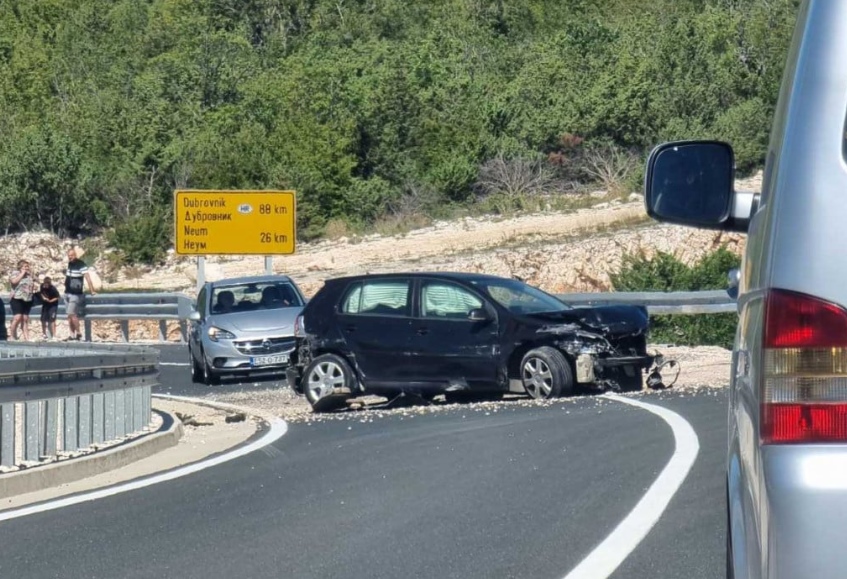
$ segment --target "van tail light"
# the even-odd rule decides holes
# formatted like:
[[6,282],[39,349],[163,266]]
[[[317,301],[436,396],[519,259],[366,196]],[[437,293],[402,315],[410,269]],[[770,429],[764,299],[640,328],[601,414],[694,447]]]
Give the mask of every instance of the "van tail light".
[[294,329],[294,337],[301,338],[305,336],[304,323],[304,318],[302,313],[295,318]]
[[761,442],[769,444],[847,442],[847,310],[840,306],[807,295],[781,290],[771,290],[766,297],[764,333],[764,366],[761,423]]

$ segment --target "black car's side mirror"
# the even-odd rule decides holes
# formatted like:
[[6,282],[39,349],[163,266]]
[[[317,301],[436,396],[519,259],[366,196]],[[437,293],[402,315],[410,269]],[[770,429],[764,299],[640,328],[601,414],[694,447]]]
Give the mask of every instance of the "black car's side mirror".
[[665,143],[655,148],[648,157],[645,181],[645,204],[648,215],[655,220],[707,229],[718,229],[736,231],[746,231],[748,221],[755,209],[748,201],[744,216],[739,214],[743,208],[737,206],[747,197],[737,199],[734,190],[735,167],[733,149],[729,144],[718,141],[703,141],[690,140]]
[[470,311],[468,315],[468,319],[472,321],[486,321],[491,319],[491,317],[485,308],[477,308]]

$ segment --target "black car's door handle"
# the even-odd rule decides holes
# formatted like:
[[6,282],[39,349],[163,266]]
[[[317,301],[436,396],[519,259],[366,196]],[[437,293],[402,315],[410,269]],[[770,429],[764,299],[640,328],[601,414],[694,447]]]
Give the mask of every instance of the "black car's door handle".
[[422,327],[420,328],[418,328],[416,332],[419,335],[425,335],[429,333],[429,332],[428,328]]

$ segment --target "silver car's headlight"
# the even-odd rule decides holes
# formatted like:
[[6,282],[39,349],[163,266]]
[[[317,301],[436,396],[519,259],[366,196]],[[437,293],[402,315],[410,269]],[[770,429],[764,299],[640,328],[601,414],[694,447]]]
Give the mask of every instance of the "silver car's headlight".
[[236,335],[226,330],[212,326],[208,330],[208,335],[211,340],[216,342],[221,339],[228,340],[232,340],[236,338]]

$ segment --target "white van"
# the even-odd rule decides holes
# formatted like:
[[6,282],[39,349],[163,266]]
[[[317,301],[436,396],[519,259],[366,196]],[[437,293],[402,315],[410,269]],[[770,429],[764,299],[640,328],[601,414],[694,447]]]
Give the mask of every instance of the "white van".
[[847,0],[805,0],[800,7],[771,133],[761,193],[733,192],[734,165],[732,148],[726,143],[698,141],[667,143],[655,148],[648,161],[644,195],[648,213],[657,220],[697,227],[748,233],[747,245],[738,282],[739,323],[734,346],[728,418],[727,493],[728,526],[727,577],[799,579],[847,576],[847,308],[847,21]]

